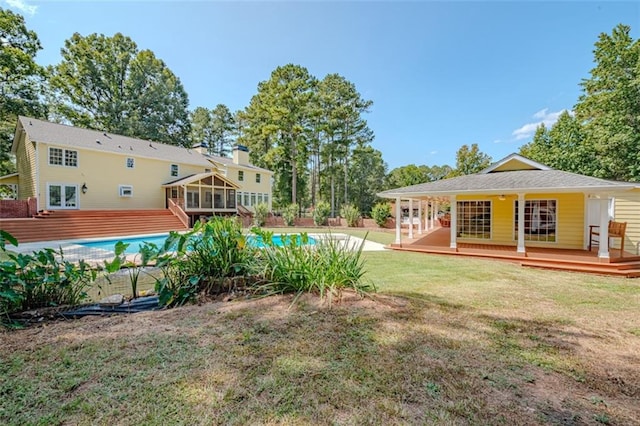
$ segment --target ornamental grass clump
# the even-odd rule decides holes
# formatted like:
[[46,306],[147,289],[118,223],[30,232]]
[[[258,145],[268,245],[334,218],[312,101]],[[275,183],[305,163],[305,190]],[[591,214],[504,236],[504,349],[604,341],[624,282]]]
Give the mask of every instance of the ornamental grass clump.
[[343,218],[344,217],[347,223],[348,227],[357,227],[361,216],[359,209],[355,205],[351,204],[346,204],[341,207],[340,214]]
[[330,235],[325,238],[316,240],[315,244],[310,244],[310,240],[307,234],[289,236],[285,235],[281,236],[283,244],[279,246],[272,243],[272,234],[263,231],[259,236],[265,243],[266,247],[258,252],[257,261],[260,267],[259,271],[266,283],[261,285],[259,289],[269,294],[297,293],[297,297],[304,293],[316,293],[322,298],[340,297],[343,289],[351,289],[361,294],[375,291],[375,287],[363,279],[365,273],[364,262],[361,255],[364,241],[359,245],[353,244],[349,239],[339,240]]
[[262,202],[257,204],[254,208],[254,216],[253,225],[260,227],[265,226],[267,218],[269,214],[269,208],[267,203]]
[[162,272],[162,277],[156,279],[156,288],[162,306],[179,306],[194,300],[198,293],[216,294],[230,291],[233,281],[229,278],[245,276],[253,271],[254,248],[246,244],[246,238],[243,234],[241,225],[236,219],[215,217],[205,223],[197,222],[192,231],[182,234],[172,232],[163,247],[157,248],[154,254],[150,256],[150,260],[155,260],[157,266]]
[[328,202],[324,201],[319,201],[315,207],[312,214],[314,223],[317,226],[323,226],[327,224],[327,221],[331,212],[331,208]]
[[293,203],[285,207],[282,213],[282,215],[283,221],[286,226],[294,226],[295,224],[295,220],[298,214],[299,206],[295,203]]

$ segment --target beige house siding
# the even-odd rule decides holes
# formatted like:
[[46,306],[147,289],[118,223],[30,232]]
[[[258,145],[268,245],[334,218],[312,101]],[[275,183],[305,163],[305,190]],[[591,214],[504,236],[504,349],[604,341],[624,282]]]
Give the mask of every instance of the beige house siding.
[[[527,196],[526,199],[557,199],[557,242],[555,247],[569,249],[582,249],[584,245],[585,213],[585,194],[581,193],[564,193],[560,194],[544,194],[532,196]],[[550,243],[542,244],[529,243],[530,246],[540,246],[549,247]]]
[[[78,208],[87,210],[96,209],[122,210],[127,209],[165,209],[165,191],[160,185],[189,175],[204,172],[204,167],[145,158],[95,151],[78,149],[78,167],[70,167],[49,165],[49,147],[72,149],[68,147],[38,143],[40,177],[39,190],[42,206],[46,206],[47,190],[48,184],[77,184],[79,191],[84,184],[87,188],[86,194],[79,193]],[[133,194],[130,198],[120,196],[120,185],[130,185],[133,189]],[[171,176],[171,164],[178,164],[178,176]],[[133,158],[133,168],[127,168],[127,158]]]
[[[625,241],[625,251],[640,255],[640,189],[636,189],[631,191],[618,194],[615,197],[615,207],[614,216],[616,221],[623,222],[627,222]],[[611,240],[613,247],[619,248],[619,239],[615,238]]]
[[531,165],[525,164],[519,161],[514,159],[514,160],[509,161],[493,170],[495,172],[509,171],[518,170],[535,170],[537,167]]
[[[272,207],[271,184],[273,173],[266,170],[257,170],[253,168],[235,164],[225,164],[226,172],[225,177],[235,183],[239,186],[238,192],[240,197],[242,197],[241,204],[250,209],[253,209],[254,205],[250,200],[255,199],[257,205],[258,199],[257,194],[266,194],[268,198],[269,211]],[[242,181],[239,180],[239,171],[242,171],[244,175]],[[256,182],[256,174],[260,174],[260,183]],[[249,203],[245,203],[245,194],[248,194]],[[251,195],[256,193],[256,196]]]
[[[526,246],[533,247],[546,247],[572,249],[582,249],[584,236],[585,196],[581,193],[556,193],[548,194],[531,194],[525,195],[525,200],[556,200],[557,216],[557,233],[555,242],[544,242],[526,241]],[[480,243],[484,242],[502,245],[516,246],[515,223],[515,207],[516,195],[507,195],[504,200],[500,200],[498,196],[458,196],[455,201],[487,200],[491,202],[491,239],[487,240],[477,239],[457,239],[460,241]]]
[[36,181],[36,148],[32,142],[27,139],[25,132],[19,130],[20,133],[15,152],[17,171],[19,175],[18,190],[18,199],[24,199],[37,196]]

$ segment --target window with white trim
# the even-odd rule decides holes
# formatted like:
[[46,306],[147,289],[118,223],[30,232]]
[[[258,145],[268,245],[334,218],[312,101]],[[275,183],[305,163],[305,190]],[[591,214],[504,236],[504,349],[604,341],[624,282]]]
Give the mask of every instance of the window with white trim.
[[244,181],[244,171],[240,170],[238,172],[238,181]]
[[[526,200],[524,210],[524,232],[525,240],[529,241],[552,242],[556,242],[557,222],[557,204],[556,200],[548,199],[543,199],[539,200]],[[515,201],[514,228],[515,239],[517,239],[518,227],[518,217],[519,205],[518,200]]]
[[261,175],[258,173],[256,173],[256,183],[260,183],[261,181]]
[[130,157],[127,157],[126,160],[126,168],[133,169],[135,165],[135,161],[134,158]]
[[78,165],[78,152],[73,150],[65,150],[64,153],[64,160],[65,164],[64,165],[68,167],[77,167]]
[[171,164],[170,169],[170,173],[172,177],[177,177],[179,173],[179,168],[178,164]]
[[479,201],[457,201],[457,236],[460,238],[485,239],[491,239],[491,201],[485,200]]
[[131,185],[119,185],[119,196],[122,197],[132,197],[133,195],[133,186]]
[[54,165],[70,167],[78,167],[78,151],[62,149],[62,148],[49,147],[48,154],[48,159],[49,165]]

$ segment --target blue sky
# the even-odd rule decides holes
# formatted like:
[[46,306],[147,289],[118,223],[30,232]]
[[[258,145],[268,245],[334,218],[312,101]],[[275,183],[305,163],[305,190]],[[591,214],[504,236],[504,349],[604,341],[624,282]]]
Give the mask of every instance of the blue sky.
[[181,80],[189,95],[191,109],[201,105],[210,108],[221,102],[234,111],[247,106],[260,81],[266,80],[277,66],[292,63],[304,66],[319,79],[330,73],[339,73],[355,84],[362,96],[375,102],[366,118],[376,137],[373,146],[381,151],[390,169],[408,164],[455,165],[455,152],[464,144],[477,143],[482,151],[499,160],[530,140],[538,123],[552,124],[563,109],[572,109],[581,93],[579,84],[593,66],[593,48],[599,34],[613,29],[619,22],[632,26],[632,37],[637,38],[640,25],[640,2],[515,2],[440,2],[424,1],[402,2],[323,2],[292,1],[264,2],[177,1],[68,1],[0,0],[1,6],[24,14],[29,29],[35,30],[44,46],[37,59],[42,65],[60,62],[60,49],[73,32],[112,35],[118,31],[132,38],[140,49],[151,49]]

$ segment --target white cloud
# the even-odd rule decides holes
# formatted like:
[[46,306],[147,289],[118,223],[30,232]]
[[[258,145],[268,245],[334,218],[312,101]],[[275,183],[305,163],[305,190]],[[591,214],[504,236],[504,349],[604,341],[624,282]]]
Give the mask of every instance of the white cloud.
[[434,155],[438,153],[438,151],[432,151],[431,150],[430,155]]
[[38,6],[26,4],[28,3],[24,0],[5,0],[7,4],[11,7],[16,9],[23,13],[30,15],[34,15],[36,12],[38,8]]
[[558,119],[559,117],[565,110],[561,110],[556,112],[548,112],[548,108],[544,108],[533,115],[534,119],[538,120],[534,122],[528,123],[517,129],[512,132],[512,135],[518,140],[529,138],[533,136],[535,132],[539,125],[544,124],[548,128],[552,126]]

